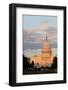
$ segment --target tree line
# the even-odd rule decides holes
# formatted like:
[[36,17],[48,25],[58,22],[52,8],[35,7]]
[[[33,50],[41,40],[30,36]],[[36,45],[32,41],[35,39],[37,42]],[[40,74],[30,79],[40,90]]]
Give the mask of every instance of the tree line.
[[[34,68],[34,62],[33,60],[31,64],[28,62],[30,62],[30,58],[26,57],[23,55],[23,70],[27,70],[29,68]],[[51,67],[46,67],[45,68],[52,69],[57,69],[57,57],[54,57],[53,60],[53,64],[52,62]],[[45,67],[42,66],[40,67],[43,68]]]

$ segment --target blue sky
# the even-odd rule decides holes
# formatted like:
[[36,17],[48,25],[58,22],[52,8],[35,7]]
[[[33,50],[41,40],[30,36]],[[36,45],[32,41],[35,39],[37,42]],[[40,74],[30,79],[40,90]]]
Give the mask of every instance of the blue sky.
[[40,23],[41,25],[41,22],[47,21],[48,22],[48,26],[51,27],[57,27],[57,17],[55,16],[41,16],[35,15],[37,16],[33,15],[35,16],[28,15],[24,15],[23,17],[24,21],[24,29],[31,28],[38,26]]
[[[45,42],[45,36],[46,38],[45,32],[49,33],[47,34],[48,36],[48,41],[50,46],[53,50],[53,54],[56,54],[57,52],[56,47],[57,49],[57,17],[53,16],[36,16],[32,15],[34,16],[28,15],[24,15],[23,17],[23,21],[21,21],[25,23],[24,24],[23,26],[25,26],[21,28],[23,28],[24,41],[23,42],[24,48],[23,46],[24,50],[24,53],[27,57],[29,53],[30,55],[30,51],[34,54],[39,54],[40,52],[40,50],[43,46],[44,40]],[[46,25],[47,23],[47,27],[48,27],[46,32]]]

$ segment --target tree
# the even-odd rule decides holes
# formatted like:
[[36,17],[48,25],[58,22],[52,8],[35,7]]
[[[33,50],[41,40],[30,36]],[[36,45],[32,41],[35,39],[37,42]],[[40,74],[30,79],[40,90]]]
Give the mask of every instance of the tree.
[[34,61],[32,61],[31,66],[33,69],[34,65]]
[[54,57],[53,62],[51,66],[51,68],[56,69],[57,67],[57,57]]
[[29,60],[31,60],[23,55],[23,70],[26,69],[28,69],[30,66]]

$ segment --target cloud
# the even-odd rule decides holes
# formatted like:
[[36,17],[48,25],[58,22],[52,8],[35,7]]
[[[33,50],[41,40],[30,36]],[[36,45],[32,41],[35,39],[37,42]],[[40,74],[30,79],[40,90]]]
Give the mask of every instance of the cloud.
[[47,22],[45,22],[43,23],[38,26],[37,27],[24,30],[23,31],[24,38],[23,41],[24,46],[24,50],[29,49],[38,49],[42,48],[42,46],[46,38],[46,36],[45,32],[47,31],[48,35],[48,39],[49,43],[52,48],[56,48],[57,46],[57,28],[55,27],[49,27],[47,26]]

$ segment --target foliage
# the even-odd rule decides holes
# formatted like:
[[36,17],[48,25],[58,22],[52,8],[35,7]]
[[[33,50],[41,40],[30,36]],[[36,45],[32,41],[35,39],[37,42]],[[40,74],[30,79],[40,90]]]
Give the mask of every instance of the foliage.
[[53,62],[51,66],[51,68],[56,69],[57,69],[57,57],[54,57]]

